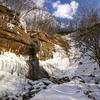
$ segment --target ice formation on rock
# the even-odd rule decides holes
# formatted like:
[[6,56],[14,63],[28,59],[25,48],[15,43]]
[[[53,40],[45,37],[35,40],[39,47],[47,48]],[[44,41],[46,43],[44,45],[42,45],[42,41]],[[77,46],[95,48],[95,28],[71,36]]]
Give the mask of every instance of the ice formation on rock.
[[[70,41],[71,48],[69,50],[69,55],[67,55],[65,51],[64,52],[63,48],[58,45],[55,44],[55,50],[57,51],[53,52],[53,59],[49,59],[44,61],[40,61],[40,65],[43,66],[43,67],[49,74],[51,76],[60,78],[64,76],[63,75],[67,72],[66,71],[72,67],[75,67],[73,68],[77,67],[75,63],[75,60],[79,58],[81,54],[78,49],[77,49],[73,46],[75,45],[74,40],[73,42],[69,35],[66,35],[62,37],[65,41],[68,40]],[[77,58],[74,58],[75,57]]]
[[40,61],[40,65],[43,66],[44,69],[48,72],[50,76],[53,76],[60,77],[64,70],[65,71],[66,71],[68,66],[70,65],[69,59],[66,54],[64,50],[58,45],[55,44],[55,46],[56,52],[53,52],[53,59],[49,59],[45,61]]
[[29,58],[27,55],[26,57],[22,56],[23,55],[17,56],[16,54],[9,52],[3,52],[5,53],[1,53],[0,58],[0,71],[8,72],[12,74],[15,72],[17,72],[18,76],[20,74],[27,76],[28,75],[29,67],[29,66],[26,61],[30,59]]
[[26,28],[26,23],[23,17],[20,18],[20,23],[24,26],[25,30],[25,33],[27,33]]
[[7,27],[10,27],[8,28],[13,29],[14,25],[11,23],[7,23]]

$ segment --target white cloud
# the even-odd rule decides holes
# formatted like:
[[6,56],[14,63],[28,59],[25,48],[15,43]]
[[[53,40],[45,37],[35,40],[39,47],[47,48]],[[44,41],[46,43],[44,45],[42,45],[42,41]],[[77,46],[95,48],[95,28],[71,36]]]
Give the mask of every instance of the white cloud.
[[55,2],[52,4],[53,8],[57,8],[57,6],[62,2],[58,1],[56,2]]
[[79,5],[77,2],[73,1],[70,3],[70,4],[73,11],[73,14],[75,14],[77,9]]
[[37,7],[43,7],[43,5],[45,1],[46,0],[34,0],[34,2],[36,2]]
[[61,2],[59,1],[57,1],[52,4],[52,5],[54,9],[58,9],[52,14],[57,17],[64,18],[73,19],[73,15],[75,15],[78,7],[79,5],[80,4],[75,1],[73,1],[69,4],[65,3],[66,4],[61,4]]

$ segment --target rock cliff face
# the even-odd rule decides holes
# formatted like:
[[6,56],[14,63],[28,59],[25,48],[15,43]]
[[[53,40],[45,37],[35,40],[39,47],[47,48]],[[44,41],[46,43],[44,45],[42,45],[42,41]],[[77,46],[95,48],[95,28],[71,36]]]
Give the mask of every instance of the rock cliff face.
[[36,40],[40,42],[41,43],[41,47],[40,50],[37,55],[38,56],[40,60],[46,60],[54,58],[53,57],[53,52],[56,52],[55,47],[55,45],[58,45],[63,48],[66,53],[67,56],[68,54],[68,52],[70,48],[70,44],[66,41],[68,40],[64,41],[64,38],[63,40],[62,35],[57,35],[57,34],[54,36],[53,37],[44,32],[40,30],[41,31],[36,31],[30,32],[29,31],[30,35],[31,38]]
[[[36,79],[44,77],[47,77],[48,76],[46,72],[39,66],[38,57],[37,59],[36,54],[40,49],[40,43],[37,41],[33,39],[25,32],[25,28],[23,26],[20,22],[19,14],[1,5],[0,6],[0,52],[10,52],[16,54],[17,56],[21,55],[23,56],[27,56],[30,58],[26,61],[29,66],[28,74],[29,75],[25,76],[31,79]],[[2,72],[2,69],[1,70]]]

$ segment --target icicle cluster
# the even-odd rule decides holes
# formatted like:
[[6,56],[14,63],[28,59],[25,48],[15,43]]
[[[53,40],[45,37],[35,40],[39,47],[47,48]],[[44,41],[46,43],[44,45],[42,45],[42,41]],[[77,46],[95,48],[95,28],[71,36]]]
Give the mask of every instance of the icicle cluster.
[[17,56],[16,54],[9,52],[3,52],[5,53],[1,53],[0,58],[0,71],[8,72],[12,74],[15,72],[17,72],[18,75],[21,74],[26,76],[27,75],[29,70],[29,66],[26,61],[27,60],[29,59],[28,55],[27,57],[21,56],[23,55]]

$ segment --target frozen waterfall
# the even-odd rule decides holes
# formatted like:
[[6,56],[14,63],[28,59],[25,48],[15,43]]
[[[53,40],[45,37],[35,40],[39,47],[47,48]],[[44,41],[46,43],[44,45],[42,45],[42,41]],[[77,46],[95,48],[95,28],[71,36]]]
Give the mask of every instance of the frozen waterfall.
[[2,52],[0,56],[0,71],[8,72],[12,74],[15,72],[17,72],[18,76],[20,74],[27,76],[28,74],[29,69],[29,65],[27,64],[26,60],[29,60],[29,57],[27,56],[17,55],[13,53],[9,52]]

